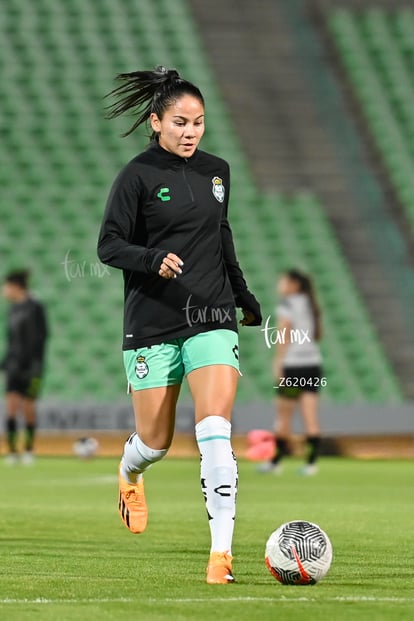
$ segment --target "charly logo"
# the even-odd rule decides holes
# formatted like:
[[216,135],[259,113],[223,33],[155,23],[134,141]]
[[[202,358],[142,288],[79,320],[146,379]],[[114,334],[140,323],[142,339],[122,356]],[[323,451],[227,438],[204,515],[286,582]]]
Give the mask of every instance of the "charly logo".
[[147,364],[144,356],[140,355],[136,357],[136,361],[135,370],[136,375],[139,379],[143,379],[147,376],[149,372],[149,368]]
[[170,193],[170,189],[167,187],[162,187],[164,188],[160,188],[160,189],[156,196],[163,202],[170,201],[171,199]]
[[212,191],[214,196],[218,202],[223,203],[224,201],[225,194],[225,190],[222,179],[220,177],[216,176],[212,178]]

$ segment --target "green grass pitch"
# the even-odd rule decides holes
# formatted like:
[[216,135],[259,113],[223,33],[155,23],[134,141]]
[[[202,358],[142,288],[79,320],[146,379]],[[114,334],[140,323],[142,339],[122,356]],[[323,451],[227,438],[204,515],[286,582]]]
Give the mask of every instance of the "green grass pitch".
[[[198,461],[168,459],[154,467],[146,476],[147,495],[150,511],[149,527],[143,535],[134,536],[125,529],[117,515],[116,460],[105,459],[83,462],[73,459],[46,459],[39,459],[33,467],[0,465],[0,536],[1,540],[0,619],[7,621],[95,621],[164,621],[265,621],[269,620],[389,621],[412,620],[414,616],[414,495],[413,490],[414,462],[368,462],[338,459],[324,459],[318,477],[307,479],[297,476],[298,461],[290,461],[281,477],[257,475],[252,464],[240,463],[240,485],[234,547],[236,584],[211,586],[204,583],[204,571],[208,556],[209,534],[199,483]],[[314,587],[288,587],[278,584],[267,571],[263,559],[265,541],[272,530],[290,519],[306,519],[320,524],[330,536],[334,549],[334,563],[326,579]]]

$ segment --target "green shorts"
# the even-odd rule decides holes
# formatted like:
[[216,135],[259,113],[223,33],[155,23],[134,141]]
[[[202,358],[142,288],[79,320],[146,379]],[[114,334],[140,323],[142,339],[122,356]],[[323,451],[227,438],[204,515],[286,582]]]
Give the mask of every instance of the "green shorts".
[[201,333],[190,337],[175,339],[156,345],[123,351],[124,364],[129,385],[133,390],[137,390],[181,384],[184,376],[194,370],[205,366],[216,365],[226,365],[234,367],[239,371],[239,361],[238,334],[232,330],[219,329]]

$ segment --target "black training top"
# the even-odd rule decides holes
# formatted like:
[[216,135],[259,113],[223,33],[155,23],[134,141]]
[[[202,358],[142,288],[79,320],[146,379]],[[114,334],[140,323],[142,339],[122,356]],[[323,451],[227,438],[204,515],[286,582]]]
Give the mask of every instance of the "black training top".
[[9,376],[16,376],[26,375],[32,377],[38,377],[42,375],[47,334],[47,324],[45,312],[43,305],[32,297],[21,302],[11,304],[8,313],[6,331],[7,342],[5,355],[1,365]]
[[[224,160],[197,149],[190,158],[182,158],[165,150],[156,142],[152,142],[146,151],[137,156],[123,168],[112,186],[102,224],[98,244],[98,255],[102,262],[123,270],[125,303],[123,349],[133,349],[220,328],[237,331],[237,324],[234,297],[247,291],[247,286],[235,255],[231,230],[227,218],[230,183],[229,166]],[[182,274],[174,279],[164,279],[157,274],[163,259],[171,251],[183,260]]]

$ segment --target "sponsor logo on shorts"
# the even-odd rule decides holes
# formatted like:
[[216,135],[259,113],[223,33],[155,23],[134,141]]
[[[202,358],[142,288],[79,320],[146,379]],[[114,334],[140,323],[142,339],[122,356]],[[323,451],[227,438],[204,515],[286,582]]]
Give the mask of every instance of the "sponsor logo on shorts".
[[135,371],[137,378],[142,379],[146,377],[149,373],[149,368],[144,356],[140,355],[136,357]]
[[220,177],[216,176],[212,178],[212,191],[214,196],[219,203],[223,203],[224,202],[225,194],[225,190],[222,179]]
[[232,348],[232,351],[236,359],[239,360],[239,348],[237,344]]

